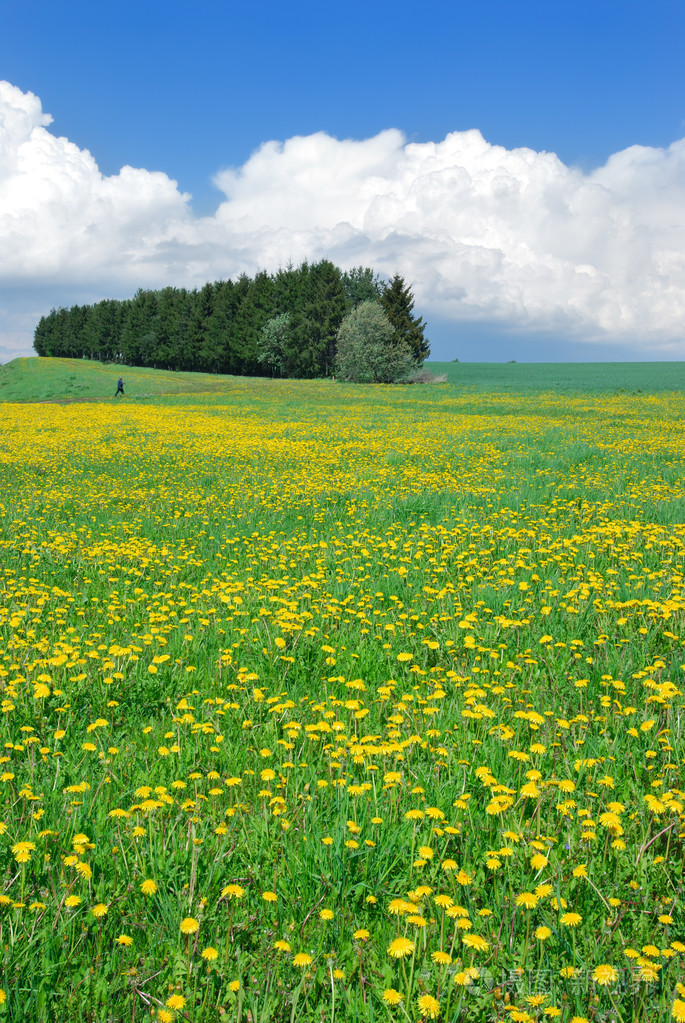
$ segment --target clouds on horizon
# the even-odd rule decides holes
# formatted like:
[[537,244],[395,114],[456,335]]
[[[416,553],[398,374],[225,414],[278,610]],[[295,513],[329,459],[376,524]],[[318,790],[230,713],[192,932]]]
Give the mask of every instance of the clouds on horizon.
[[9,297],[0,303],[0,360],[30,352],[34,322],[52,306],[134,293],[136,287],[186,286],[326,256],[343,267],[363,263],[390,274],[398,270],[411,282],[422,315],[448,321],[477,321],[583,340],[685,358],[685,138],[664,149],[635,146],[613,155],[605,165],[589,173],[563,164],[554,154],[491,145],[476,130],[452,133],[440,142],[410,143],[394,128],[362,141],[338,140],[324,133],[263,144],[240,168],[220,171],[213,180],[225,197],[211,217],[195,217],[190,199],[167,174],[124,166],[117,175],[104,176],[88,151],[52,134],[38,98],[2,81],[0,95],[0,286]]

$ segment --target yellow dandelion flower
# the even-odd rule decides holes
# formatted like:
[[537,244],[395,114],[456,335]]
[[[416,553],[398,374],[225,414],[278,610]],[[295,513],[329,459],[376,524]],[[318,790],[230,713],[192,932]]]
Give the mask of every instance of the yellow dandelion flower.
[[220,898],[231,898],[239,899],[244,895],[245,891],[240,885],[234,884],[229,884],[222,889],[220,896]]
[[473,980],[477,979],[480,976],[478,968],[474,967],[470,967],[465,970],[461,971],[454,975],[454,983],[459,986],[465,987],[471,984]]
[[421,1016],[430,1019],[437,1019],[440,1013],[440,1005],[439,1001],[429,994],[424,994],[419,996],[418,1001],[418,1008]]
[[147,896],[152,896],[157,892],[158,888],[157,884],[153,879],[148,879],[143,881],[140,885],[140,889],[143,894]]
[[415,944],[405,937],[398,937],[391,942],[387,950],[389,955],[395,958],[402,958],[414,952]]
[[312,956],[306,953],[299,953],[294,956],[292,961],[294,966],[298,968],[304,968],[312,964],[313,960]]
[[525,892],[518,895],[516,899],[516,905],[528,910],[533,909],[537,906],[539,899],[537,895],[529,892]]
[[395,989],[389,988],[384,990],[383,995],[383,1000],[386,1004],[394,1006],[400,1004],[403,999],[403,995]]
[[192,917],[188,917],[181,920],[180,927],[181,933],[188,935],[196,933],[199,929],[199,921]]
[[388,906],[388,912],[393,915],[402,915],[406,910],[407,902],[401,898],[391,900]]
[[21,841],[14,844],[11,848],[13,854],[17,862],[27,862],[30,858],[30,853],[36,849],[35,843],[28,841]]
[[452,960],[451,956],[447,953],[441,950],[437,951],[434,951],[431,956],[432,959],[435,964],[443,966],[451,964]]
[[592,974],[593,979],[599,984],[603,986],[607,986],[616,982],[618,975],[617,971],[612,966],[605,964],[601,964],[595,968]]

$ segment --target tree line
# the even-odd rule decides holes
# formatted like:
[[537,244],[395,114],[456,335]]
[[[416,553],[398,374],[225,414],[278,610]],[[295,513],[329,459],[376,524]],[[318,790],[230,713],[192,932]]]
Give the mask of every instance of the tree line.
[[310,378],[329,376],[336,372],[338,337],[345,318],[367,303],[388,322],[384,333],[386,348],[401,352],[415,366],[420,366],[430,352],[423,320],[413,314],[413,297],[403,278],[397,274],[386,283],[371,268],[360,266],[344,272],[326,259],[317,263],[289,266],[273,274],[259,272],[252,278],[243,273],[237,279],[208,283],[198,289],[166,287],[159,290],[139,290],[133,298],[55,309],[41,319],[35,330],[34,348],[39,356],[84,358],[135,366],[228,374]]

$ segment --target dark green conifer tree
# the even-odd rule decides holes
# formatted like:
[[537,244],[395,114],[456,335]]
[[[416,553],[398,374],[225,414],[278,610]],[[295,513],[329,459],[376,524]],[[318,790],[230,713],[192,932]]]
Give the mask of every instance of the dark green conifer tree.
[[337,332],[347,309],[345,294],[340,270],[330,261],[325,259],[314,265],[303,264],[300,270],[296,304],[291,316],[289,339],[284,355],[285,372],[287,376],[310,378],[327,376],[333,373],[334,368]]
[[157,292],[139,289],[133,299],[129,302],[122,327],[121,346],[122,362],[128,365],[148,366],[154,364],[154,353],[156,349],[156,339],[155,326],[157,311]]
[[214,344],[214,338],[210,332],[210,323],[214,310],[216,293],[221,286],[219,282],[215,284],[207,283],[198,291],[193,294],[193,305],[189,328],[189,343],[192,350],[193,364],[191,368],[195,371],[218,372],[221,361],[221,349]]
[[122,303],[117,300],[105,299],[92,307],[82,333],[84,340],[83,355],[91,359],[107,362],[117,361],[121,350],[122,316]]
[[39,357],[52,357],[52,339],[53,323],[56,316],[56,310],[52,309],[49,314],[41,317],[35,329],[33,347]]
[[342,273],[342,281],[348,306],[348,311],[365,301],[379,301],[383,293],[385,285],[379,276],[371,268],[360,265]]
[[251,282],[247,277],[248,286],[232,320],[229,341],[231,360],[230,372],[239,375],[263,375],[266,369],[259,361],[259,350],[262,327],[273,314],[273,279],[264,271],[260,271]]
[[215,285],[212,313],[207,322],[203,350],[203,358],[209,367],[210,360],[216,367],[214,371],[221,373],[234,373],[232,366],[231,339],[232,324],[238,309],[249,287],[249,279],[244,277],[235,282],[228,280]]
[[430,345],[424,335],[425,325],[423,319],[412,315],[414,300],[410,289],[406,286],[403,277],[396,273],[384,290],[380,300],[383,308],[394,329],[394,344],[404,343],[408,346],[415,364],[419,367],[430,353]]

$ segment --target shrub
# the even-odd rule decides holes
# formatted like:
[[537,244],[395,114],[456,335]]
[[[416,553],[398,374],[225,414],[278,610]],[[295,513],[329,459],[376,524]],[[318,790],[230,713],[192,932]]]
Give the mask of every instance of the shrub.
[[360,383],[390,383],[405,380],[409,375],[414,365],[408,345],[404,343],[393,344],[395,330],[380,305],[374,301],[368,300],[361,303],[345,317],[338,331],[337,344],[336,373],[344,380]]
[[410,383],[425,384],[434,384],[445,383],[447,380],[447,375],[445,374],[436,375],[425,368],[420,369],[411,376],[409,381]]

